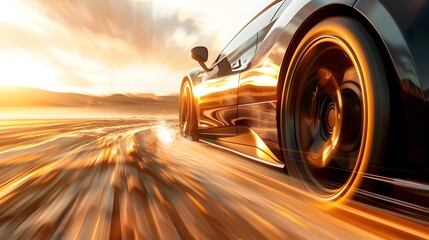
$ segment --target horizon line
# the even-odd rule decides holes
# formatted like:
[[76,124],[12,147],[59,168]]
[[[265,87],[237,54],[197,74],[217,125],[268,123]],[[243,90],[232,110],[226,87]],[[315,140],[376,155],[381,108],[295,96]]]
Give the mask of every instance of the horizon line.
[[21,89],[36,90],[54,93],[73,94],[77,94],[89,96],[103,97],[117,95],[152,95],[157,97],[170,96],[175,96],[179,95],[179,92],[167,93],[144,92],[134,92],[136,93],[130,92],[121,92],[101,93],[101,94],[86,92],[60,91],[50,90],[41,88],[25,86],[13,85],[0,85],[0,89],[5,89],[9,88],[13,89],[13,88],[17,89]]

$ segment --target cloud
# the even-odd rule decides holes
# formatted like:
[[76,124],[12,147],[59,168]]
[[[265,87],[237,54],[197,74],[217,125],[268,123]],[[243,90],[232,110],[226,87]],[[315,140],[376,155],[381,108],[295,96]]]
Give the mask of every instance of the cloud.
[[84,78],[78,74],[73,72],[63,72],[62,76],[61,74],[60,80],[64,83],[73,87],[76,87],[86,89],[94,87],[91,81],[88,80]]
[[38,53],[42,53],[46,51],[48,47],[48,43],[44,40],[43,41],[43,36],[37,34],[33,32],[29,29],[21,28],[2,22],[0,22],[0,32],[2,35],[0,38],[0,49],[14,50],[21,50],[23,49],[31,52]]
[[[194,19],[181,16],[177,12],[168,15],[154,14],[153,5],[150,1],[99,0],[64,0],[60,1],[52,0],[32,1],[46,16],[62,25],[72,33],[73,44],[67,47],[81,53],[84,57],[95,58],[110,66],[121,66],[132,62],[155,63],[168,66],[172,71],[183,71],[196,65],[189,57],[189,49],[197,43],[212,44],[214,40],[213,36],[203,36],[199,34],[200,30]],[[176,32],[182,32],[182,38],[174,37]]]

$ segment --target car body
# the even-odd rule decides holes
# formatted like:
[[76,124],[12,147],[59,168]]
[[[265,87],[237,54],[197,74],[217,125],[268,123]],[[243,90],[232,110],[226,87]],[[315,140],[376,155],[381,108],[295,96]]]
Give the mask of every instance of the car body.
[[[192,57],[202,66],[187,73],[182,82],[180,111],[181,131],[182,135],[227,149],[250,158],[278,167],[285,167],[288,173],[299,179],[305,188],[324,201],[338,201],[346,199],[356,192],[363,195],[399,203],[407,202],[407,209],[418,209],[423,215],[428,213],[429,153],[429,60],[427,62],[429,33],[429,1],[345,0],[285,0],[275,1],[264,9],[241,30],[220,54],[210,67],[206,67],[207,51],[206,47],[196,47],[191,51]],[[348,174],[330,172],[334,165]],[[332,182],[337,182],[337,186],[331,186]]]

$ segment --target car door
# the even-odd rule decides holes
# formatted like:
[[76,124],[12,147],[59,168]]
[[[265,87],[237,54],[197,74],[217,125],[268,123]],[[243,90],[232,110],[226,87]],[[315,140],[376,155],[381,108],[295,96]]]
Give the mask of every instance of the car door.
[[237,134],[237,129],[236,122],[238,118],[238,111],[237,107],[238,99],[238,89],[240,78],[240,73],[246,69],[256,51],[257,39],[257,33],[266,26],[265,21],[260,21],[262,16],[264,20],[267,14],[273,16],[280,6],[282,2],[274,2],[259,14],[239,32],[220,54],[212,66],[213,70],[209,72],[202,73],[202,82],[196,87],[195,92],[198,101],[200,122],[199,124],[200,134],[221,135],[233,135]]
[[238,119],[236,123],[245,133],[245,128],[250,129],[258,135],[271,150],[278,150],[277,119],[276,111],[277,107],[277,87],[278,71],[279,67],[275,65],[271,60],[260,56],[268,54],[268,50],[263,48],[267,46],[265,40],[280,14],[293,0],[281,1],[282,5],[278,8],[272,9],[259,17],[259,25],[257,29],[257,45],[256,52],[259,58],[252,61],[252,66],[244,71],[240,75],[239,86],[237,102],[238,106]]

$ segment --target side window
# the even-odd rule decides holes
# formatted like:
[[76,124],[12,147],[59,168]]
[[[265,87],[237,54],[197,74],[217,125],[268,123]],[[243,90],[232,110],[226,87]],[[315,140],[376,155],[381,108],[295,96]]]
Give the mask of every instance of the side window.
[[285,0],[287,1],[283,1],[280,7],[276,10],[275,14],[272,18],[270,23],[258,32],[257,41],[257,48],[258,50],[260,46],[270,30],[276,21],[284,11],[286,8],[291,2],[291,0]]
[[238,69],[247,64],[248,62],[253,56],[255,54],[256,48],[257,35],[255,34],[245,42],[238,47],[238,48],[228,55],[228,60],[232,66],[232,69]]
[[277,20],[284,11],[290,4],[293,1],[289,0],[285,0],[287,1],[284,1],[280,8],[277,11],[274,16],[272,20],[275,21],[273,20]]
[[283,1],[279,1],[274,3],[265,9],[255,18],[242,29],[225,48],[221,53],[214,64],[219,61],[226,57],[228,61],[231,65],[233,69],[235,69],[246,63],[254,54],[256,50],[257,33],[262,29],[269,24],[271,20]]

